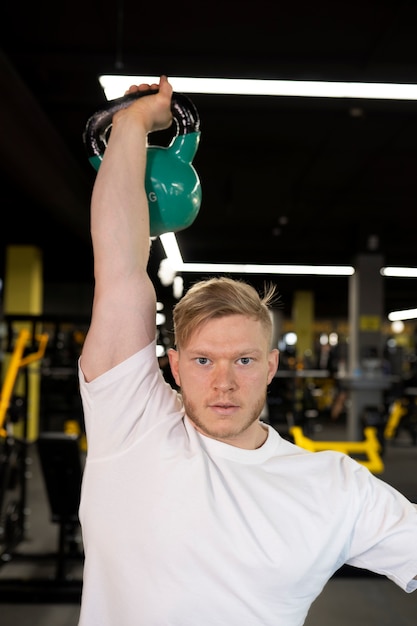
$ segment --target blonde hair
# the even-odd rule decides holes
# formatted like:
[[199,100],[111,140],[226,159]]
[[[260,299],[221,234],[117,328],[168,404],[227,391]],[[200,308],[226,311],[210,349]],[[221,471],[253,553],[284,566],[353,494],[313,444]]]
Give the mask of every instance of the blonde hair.
[[264,295],[259,295],[255,288],[243,281],[233,279],[226,277],[218,277],[201,281],[193,285],[176,305],[173,310],[173,315],[175,342],[177,348],[184,347],[195,330],[204,323],[211,319],[232,315],[244,315],[260,321],[270,341],[272,336],[272,320],[270,312],[276,293],[275,285],[265,286]]

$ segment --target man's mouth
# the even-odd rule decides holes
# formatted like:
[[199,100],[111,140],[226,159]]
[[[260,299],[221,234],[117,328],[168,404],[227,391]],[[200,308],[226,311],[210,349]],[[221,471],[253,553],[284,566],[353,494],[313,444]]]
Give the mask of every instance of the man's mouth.
[[214,403],[209,405],[209,406],[211,410],[220,415],[230,415],[234,413],[239,407],[235,404],[227,402],[218,402]]

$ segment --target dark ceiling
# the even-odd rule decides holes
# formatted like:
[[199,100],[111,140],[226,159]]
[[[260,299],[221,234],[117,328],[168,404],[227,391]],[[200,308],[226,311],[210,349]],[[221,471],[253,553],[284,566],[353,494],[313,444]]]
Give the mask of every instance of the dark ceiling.
[[[67,3],[9,3],[3,8],[0,66],[0,110],[2,121],[0,160],[2,223],[0,245],[28,243],[43,249],[45,282],[93,282],[88,224],[90,194],[95,174],[87,159],[81,137],[88,117],[106,101],[97,79],[100,73],[158,74],[220,77],[417,83],[417,3],[413,1],[347,2],[319,2],[225,1],[220,4],[185,2],[156,4],[127,1],[74,1]],[[200,176],[203,193],[202,209],[192,227],[177,234],[185,261],[253,263],[354,263],[358,253],[381,254],[386,265],[417,265],[416,239],[417,159],[417,102],[389,101],[207,96],[191,95],[201,117],[201,142],[194,164]],[[317,317],[346,316],[347,312],[347,279],[284,277],[275,278],[286,311],[290,315],[293,290],[314,289]],[[385,279],[385,310],[414,307],[417,302],[415,280]]]

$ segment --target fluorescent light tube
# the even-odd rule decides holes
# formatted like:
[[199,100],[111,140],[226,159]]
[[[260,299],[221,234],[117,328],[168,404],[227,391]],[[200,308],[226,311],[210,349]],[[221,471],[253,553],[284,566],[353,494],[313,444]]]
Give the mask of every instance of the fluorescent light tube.
[[239,264],[187,263],[183,263],[180,271],[184,272],[207,273],[227,273],[250,274],[270,274],[293,275],[312,275],[335,276],[349,276],[355,273],[353,266],[329,266],[307,265],[283,265]]
[[330,266],[308,265],[287,265],[236,264],[202,263],[188,263],[183,261],[182,257],[175,234],[173,232],[160,235],[160,240],[164,249],[170,268],[176,272],[205,273],[223,273],[254,274],[307,275],[342,276],[349,276],[355,273],[353,266]]
[[415,278],[417,277],[417,267],[383,267],[380,271],[383,276],[390,277]]
[[412,319],[416,319],[417,317],[417,309],[407,309],[409,310],[405,310],[392,312],[388,315],[388,319],[391,321],[400,321]]
[[[204,94],[277,96],[364,99],[400,100],[417,100],[417,84],[343,82],[331,81],[264,80],[253,79],[181,77],[168,77],[175,91],[183,93]],[[114,99],[123,95],[132,84],[151,83],[159,82],[159,76],[117,75],[100,75],[99,81],[108,99]]]
[[181,271],[180,269],[184,265],[182,257],[176,237],[172,231],[167,233],[163,234],[159,237],[165,252],[166,256],[170,263],[170,266],[176,271]]

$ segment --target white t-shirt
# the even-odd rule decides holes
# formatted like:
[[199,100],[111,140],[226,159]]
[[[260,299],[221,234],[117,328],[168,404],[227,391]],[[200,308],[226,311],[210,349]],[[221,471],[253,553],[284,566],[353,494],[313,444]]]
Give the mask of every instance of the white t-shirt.
[[408,592],[417,587],[413,578],[417,573],[417,509],[407,499],[348,456],[333,451],[310,453],[285,440],[270,426],[266,443],[257,450],[240,449],[199,434],[184,414],[180,397],[167,385],[159,371],[154,343],[90,383],[85,382],[80,370],[80,385],[84,408],[88,447],[80,509],[85,555],[84,579],[80,626],[302,626],[310,606],[334,572],[345,563],[385,575]]

